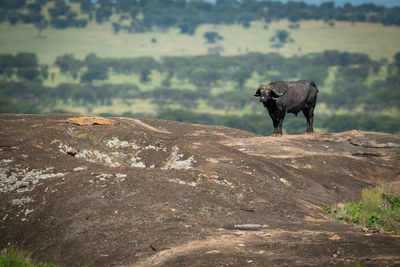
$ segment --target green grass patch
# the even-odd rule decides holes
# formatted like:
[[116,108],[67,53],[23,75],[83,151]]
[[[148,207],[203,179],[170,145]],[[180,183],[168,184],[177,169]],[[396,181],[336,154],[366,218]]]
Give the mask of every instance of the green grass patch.
[[3,267],[56,267],[59,265],[52,264],[48,264],[34,261],[31,257],[30,253],[14,248],[10,248],[0,254],[0,266]]
[[352,223],[366,227],[371,230],[384,231],[396,234],[400,234],[400,196],[393,194],[385,185],[380,185],[376,187],[364,189],[361,194],[361,199],[357,202],[351,202],[341,203],[335,206],[327,205],[323,207],[324,212],[329,215],[338,220],[344,221],[348,223]]

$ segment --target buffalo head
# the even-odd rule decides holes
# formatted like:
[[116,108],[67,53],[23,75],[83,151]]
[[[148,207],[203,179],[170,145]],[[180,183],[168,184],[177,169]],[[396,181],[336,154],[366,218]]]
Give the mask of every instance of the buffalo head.
[[257,90],[255,95],[253,96],[256,97],[260,97],[260,102],[265,102],[269,99],[277,100],[277,99],[285,94],[286,93],[279,93],[273,85],[269,84],[270,85],[265,85],[261,84]]

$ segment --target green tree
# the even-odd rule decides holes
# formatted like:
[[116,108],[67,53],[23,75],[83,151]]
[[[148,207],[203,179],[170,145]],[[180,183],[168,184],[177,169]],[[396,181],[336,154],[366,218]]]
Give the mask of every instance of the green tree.
[[285,44],[288,40],[289,36],[289,32],[288,32],[285,30],[277,30],[276,33],[276,37],[277,37],[279,42]]
[[70,6],[66,4],[63,0],[56,0],[55,3],[54,7],[50,8],[48,11],[49,13],[52,18],[56,18],[60,16],[65,15],[70,11]]
[[121,24],[119,23],[113,22],[112,25],[114,34],[118,34],[120,32],[121,28]]
[[82,12],[87,13],[91,12],[92,8],[92,4],[90,0],[81,0],[80,4],[80,8]]
[[112,9],[109,7],[100,7],[96,9],[95,18],[97,23],[100,24],[104,21],[108,21],[110,17],[112,14]]
[[39,70],[35,67],[28,67],[24,68],[19,68],[17,72],[18,79],[19,78],[25,80],[33,81],[37,81],[39,78],[40,74]]
[[243,68],[233,73],[232,78],[233,80],[237,82],[239,87],[243,87],[244,83],[250,78],[252,74],[252,70],[248,68]]
[[149,75],[150,77],[151,71],[148,69],[143,69],[140,73],[140,82],[142,83],[146,83],[150,81]]
[[92,83],[93,80],[103,80],[108,79],[108,65],[101,59],[96,56],[96,54],[92,53],[88,55],[87,55],[84,62],[88,68],[86,72],[81,76],[81,82],[86,83]]
[[220,36],[218,32],[207,32],[205,33],[204,33],[203,37],[206,38],[208,44],[209,43],[216,43],[217,40],[222,40],[223,38],[224,37]]
[[400,52],[399,52],[395,54],[394,57],[394,63],[396,67],[400,70]]
[[34,68],[38,67],[38,62],[37,55],[34,53],[19,53],[15,56],[14,61],[14,66],[17,68],[26,68],[30,67]]
[[35,28],[39,31],[38,32],[37,37],[39,38],[41,37],[41,33],[48,27],[48,22],[46,20],[42,20],[39,22],[34,23]]
[[60,68],[60,71],[65,74],[69,72],[76,80],[79,71],[83,64],[82,62],[76,59],[75,59],[73,54],[65,54],[65,55],[57,57],[56,62],[55,60],[55,65]]
[[100,65],[98,66],[90,67],[81,77],[81,82],[84,83],[92,83],[94,79],[95,80],[104,80],[108,79],[108,70],[106,66],[102,66]]
[[13,55],[9,54],[1,54],[0,57],[0,74],[6,74],[7,77],[11,77],[14,73],[15,64]]
[[214,83],[219,79],[220,79],[220,72],[219,74],[216,70],[202,68],[198,68],[193,70],[189,78],[192,83],[199,87],[203,87],[203,86],[207,87]]

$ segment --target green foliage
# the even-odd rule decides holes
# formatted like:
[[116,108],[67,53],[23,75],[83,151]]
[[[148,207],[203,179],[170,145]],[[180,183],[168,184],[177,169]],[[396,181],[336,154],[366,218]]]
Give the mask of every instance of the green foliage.
[[380,230],[392,232],[396,234],[400,234],[400,196],[395,196],[390,193],[386,186],[381,185],[374,188],[367,188],[362,191],[360,201],[358,202],[348,202],[341,205],[337,205],[337,209],[332,209],[330,205],[326,205],[322,208],[326,213],[337,219],[352,223],[359,224],[373,230]]
[[36,262],[32,260],[29,253],[19,250],[15,248],[10,248],[0,255],[0,266],[5,267],[57,267],[57,265],[51,264],[47,264],[39,262]]
[[368,229],[375,229],[376,225],[379,221],[379,215],[375,214],[370,214],[369,216],[368,214],[366,226]]
[[206,37],[207,43],[216,43],[218,39],[219,40],[222,40],[223,38],[224,37],[220,36],[218,32],[215,32],[211,31],[209,32],[205,32],[203,36],[205,39]]
[[108,79],[108,69],[106,66],[102,65],[90,65],[92,66],[88,67],[87,71],[82,74],[81,78],[81,82],[84,83],[92,83],[93,80],[104,80]]
[[394,63],[397,68],[400,69],[400,52],[399,52],[395,54],[394,59]]
[[280,43],[284,43],[288,42],[289,38],[289,32],[288,32],[285,30],[277,30],[276,32],[276,36],[278,40]]
[[323,211],[328,214],[331,215],[333,214],[333,211],[331,205],[326,204],[326,205],[323,206]]
[[362,263],[358,261],[352,266],[355,267],[364,267],[366,266]]
[[150,80],[149,76],[151,73],[152,72],[148,69],[143,69],[140,74],[140,82],[145,83],[149,82]]
[[17,72],[17,76],[18,78],[33,81],[38,80],[40,73],[38,69],[33,67],[30,67],[26,68],[19,68]]
[[345,211],[345,215],[344,220],[346,221],[350,221],[355,223],[359,223],[360,219],[361,205],[358,203],[350,203],[346,206]]
[[69,73],[75,78],[77,78],[77,75],[80,69],[83,65],[84,64],[80,61],[75,59],[73,54],[65,54],[65,55],[57,57],[56,62],[55,60],[54,64],[59,67],[60,71],[65,74],[65,73]]
[[103,60],[99,59],[95,54],[91,53],[92,54],[87,55],[85,59],[85,64],[87,67],[87,71],[82,74],[81,78],[81,82],[84,83],[92,83],[93,80],[104,80],[108,79],[108,66],[105,64],[103,64]]
[[382,193],[382,198],[388,203],[389,203],[391,209],[394,210],[400,210],[400,196],[396,197],[390,194],[384,193]]
[[38,62],[37,55],[32,53],[19,53],[15,56],[14,61],[14,66],[17,68],[30,68],[30,67],[34,68],[38,66]]

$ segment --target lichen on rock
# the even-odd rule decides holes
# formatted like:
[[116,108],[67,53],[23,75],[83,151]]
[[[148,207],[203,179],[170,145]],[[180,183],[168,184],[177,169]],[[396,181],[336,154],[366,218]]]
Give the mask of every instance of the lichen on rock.
[[15,192],[20,193],[24,192],[31,191],[43,180],[54,178],[60,178],[65,176],[65,173],[57,172],[59,173],[52,173],[53,168],[47,168],[42,170],[34,169],[24,168],[18,165],[8,168],[0,168],[0,192]]
[[172,151],[170,156],[162,168],[163,169],[171,169],[184,170],[191,169],[196,161],[193,156],[191,156],[185,160],[179,160],[184,156],[183,154],[179,154],[179,149],[177,146],[173,146],[175,147],[172,147]]
[[122,141],[117,137],[113,137],[112,139],[108,140],[105,141],[107,147],[112,148],[131,148],[135,150],[137,150],[141,148],[134,142]]

